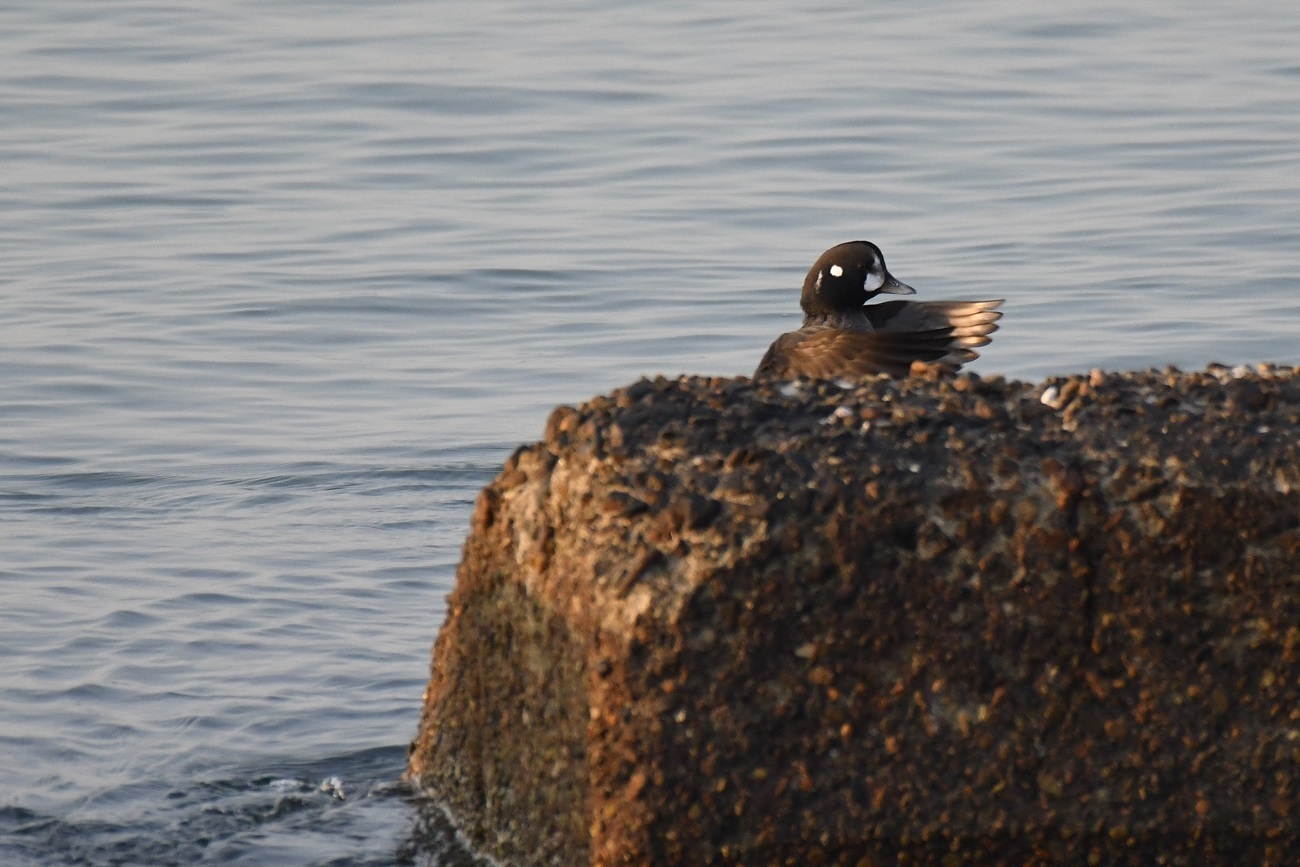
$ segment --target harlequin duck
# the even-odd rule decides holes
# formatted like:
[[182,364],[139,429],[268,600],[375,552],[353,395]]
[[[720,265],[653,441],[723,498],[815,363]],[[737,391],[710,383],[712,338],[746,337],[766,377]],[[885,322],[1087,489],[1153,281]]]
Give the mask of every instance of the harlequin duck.
[[864,302],[881,293],[911,295],[916,291],[889,274],[879,247],[861,239],[833,246],[818,258],[804,280],[800,303],[805,315],[801,329],[780,335],[762,358],[754,377],[788,379],[800,376],[829,379],[859,377],[870,373],[906,376],[914,360],[935,363],[955,369],[979,356],[972,349],[988,344],[1002,314],[996,310],[1004,300],[915,302],[891,301],[864,307]]

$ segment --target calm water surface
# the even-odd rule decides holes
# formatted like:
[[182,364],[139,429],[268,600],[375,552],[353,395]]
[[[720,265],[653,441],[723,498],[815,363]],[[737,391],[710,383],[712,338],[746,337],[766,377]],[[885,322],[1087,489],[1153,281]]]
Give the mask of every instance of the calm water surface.
[[655,373],[748,374],[774,335],[797,322],[797,288],[808,265],[827,245],[863,236],[881,244],[895,273],[930,297],[1007,297],[1005,326],[974,370],[1028,378],[1087,369],[1299,360],[1300,8],[1276,3],[1123,3],[1028,13],[1017,3],[902,5],[669,2],[642,7],[608,3],[79,2],[18,0],[0,6],[0,775],[0,862],[7,864],[453,864],[444,833],[419,829],[400,775],[473,498],[517,443],[538,438],[548,411]]

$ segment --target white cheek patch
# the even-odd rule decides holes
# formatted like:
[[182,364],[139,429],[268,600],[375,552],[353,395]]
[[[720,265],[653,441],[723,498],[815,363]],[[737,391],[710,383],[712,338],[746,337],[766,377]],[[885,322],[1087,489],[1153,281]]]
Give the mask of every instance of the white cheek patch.
[[842,267],[838,264],[834,264],[829,268],[829,272],[832,276],[837,278],[842,276],[844,272]]
[[880,289],[884,284],[885,280],[883,274],[877,271],[869,271],[865,283],[865,289],[868,291],[875,291]]
[[817,275],[815,283],[815,289],[820,289],[822,282],[822,274],[820,271]]

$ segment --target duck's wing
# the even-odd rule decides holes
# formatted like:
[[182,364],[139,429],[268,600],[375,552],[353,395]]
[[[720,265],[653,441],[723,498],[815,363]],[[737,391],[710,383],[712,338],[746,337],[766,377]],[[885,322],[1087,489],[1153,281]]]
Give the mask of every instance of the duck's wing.
[[880,332],[927,332],[948,327],[953,348],[970,349],[988,344],[1002,314],[997,309],[1003,302],[1002,298],[997,300],[916,302],[910,301],[893,301],[865,306],[863,310],[873,328]]
[[947,326],[917,331],[853,331],[824,326],[809,326],[781,335],[770,347],[756,370],[755,378],[788,379],[803,376],[826,379],[855,378],[870,374],[907,375],[913,362],[921,361],[958,366],[977,357],[976,353],[963,345],[964,337],[954,337],[955,327]]

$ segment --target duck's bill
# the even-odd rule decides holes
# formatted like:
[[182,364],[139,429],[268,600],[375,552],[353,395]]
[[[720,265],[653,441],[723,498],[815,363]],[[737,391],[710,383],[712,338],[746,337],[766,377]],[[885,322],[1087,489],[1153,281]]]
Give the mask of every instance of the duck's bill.
[[904,295],[911,295],[916,294],[916,290],[912,287],[899,281],[891,275],[887,275],[879,290],[880,292],[884,293]]

